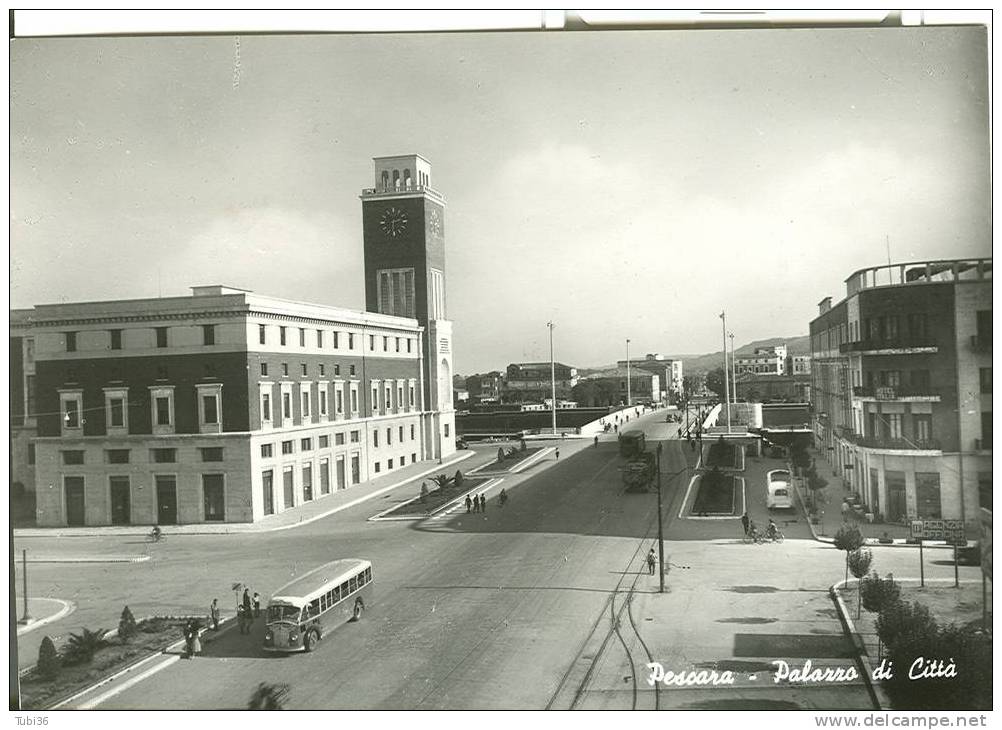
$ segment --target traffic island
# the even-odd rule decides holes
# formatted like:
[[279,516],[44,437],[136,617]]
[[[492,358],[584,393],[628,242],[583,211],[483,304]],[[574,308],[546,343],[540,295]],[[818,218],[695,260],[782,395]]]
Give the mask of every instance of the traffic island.
[[705,469],[719,469],[733,471],[743,471],[745,467],[745,459],[744,448],[741,444],[725,441],[722,435],[717,440],[704,447],[702,463]]
[[374,516],[369,520],[404,518],[410,519],[421,518],[431,515],[455,501],[462,498],[471,493],[475,494],[489,482],[493,481],[490,477],[464,477],[459,480],[451,479],[445,484],[429,490],[426,494],[420,494]]
[[679,516],[683,518],[700,519],[727,519],[739,516],[744,512],[744,486],[745,482],[743,478],[722,472],[718,469],[713,470],[695,475],[690,482]]
[[[120,639],[117,630],[106,634],[83,631],[59,650],[54,663],[51,657],[43,661],[44,643],[38,664],[25,670],[19,679],[21,704],[22,709],[46,709],[97,685],[132,666],[164,652],[180,640],[188,617],[153,617],[137,621],[135,633],[127,640]],[[210,643],[216,638],[213,631],[201,635],[203,645]]]

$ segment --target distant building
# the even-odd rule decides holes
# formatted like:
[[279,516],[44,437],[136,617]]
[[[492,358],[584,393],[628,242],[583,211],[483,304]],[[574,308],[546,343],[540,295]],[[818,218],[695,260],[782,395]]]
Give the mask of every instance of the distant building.
[[734,366],[737,373],[743,373],[767,375],[787,375],[787,349],[785,345],[778,345],[773,347],[761,348],[756,348],[751,355],[742,355],[736,354],[734,358]]
[[736,382],[736,389],[738,400],[744,400],[752,402],[794,402],[805,403],[810,402],[811,379],[809,374],[787,375],[771,375],[739,373]]
[[503,402],[539,402],[552,397],[553,385],[551,374],[555,377],[556,393],[557,399],[569,399],[573,388],[578,382],[577,369],[560,363],[554,363],[552,374],[550,362],[537,363],[512,363],[507,368],[502,393]]
[[614,395],[612,404],[624,403],[628,404],[658,402],[661,396],[660,379],[658,375],[647,371],[630,369],[629,376],[626,368],[617,368],[592,374],[582,378],[582,382],[606,384]]
[[793,376],[804,375],[810,375],[811,371],[811,355],[789,355],[787,359],[786,373]]
[[471,404],[488,403],[499,403],[504,384],[504,377],[498,370],[483,374],[477,374],[467,377],[465,381],[465,388],[469,394]]
[[[662,357],[659,353],[649,353],[642,359],[630,359],[629,364],[630,371],[641,370],[658,375],[662,394],[654,398],[655,402],[666,398],[673,401],[680,399],[683,394],[683,365],[682,360]],[[628,360],[617,361],[617,368],[622,369],[627,369]]]
[[974,532],[980,507],[992,508],[992,260],[986,258],[906,263],[860,269],[846,279],[846,298],[833,306],[829,296],[819,304],[819,316],[810,323],[815,438],[821,450],[850,489],[859,493],[870,511],[894,522],[925,518],[963,519]]

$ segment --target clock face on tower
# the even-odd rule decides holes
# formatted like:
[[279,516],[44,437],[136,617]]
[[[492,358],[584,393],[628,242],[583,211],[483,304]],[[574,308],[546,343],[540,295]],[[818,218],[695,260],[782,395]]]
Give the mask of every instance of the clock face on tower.
[[395,238],[403,234],[406,228],[408,219],[405,212],[395,207],[390,207],[384,211],[379,221],[380,228],[386,237]]

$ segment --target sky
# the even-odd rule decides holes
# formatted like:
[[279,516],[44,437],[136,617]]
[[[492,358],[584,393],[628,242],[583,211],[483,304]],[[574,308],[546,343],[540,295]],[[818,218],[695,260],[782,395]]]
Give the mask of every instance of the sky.
[[804,335],[822,297],[844,298],[844,278],[866,266],[896,261],[991,256],[987,51],[983,28],[922,28],[647,31],[16,39],[10,44],[11,149],[10,306],[190,294],[189,286],[222,283],[276,297],[364,309],[360,192],[373,184],[372,156],[417,153],[431,161],[433,186],[445,196],[447,311],[454,324],[455,371],[466,374],[549,358],[548,321],[553,321],[555,359],[577,367],[606,365],[631,353],[697,354],[721,349],[721,310],[736,344],[772,337]]

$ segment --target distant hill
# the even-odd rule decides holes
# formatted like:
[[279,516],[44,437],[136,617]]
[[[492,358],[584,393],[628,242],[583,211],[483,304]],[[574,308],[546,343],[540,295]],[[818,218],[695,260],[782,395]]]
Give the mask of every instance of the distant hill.
[[[757,348],[764,348],[782,344],[786,344],[789,354],[810,354],[810,339],[809,335],[794,337],[778,337],[759,340],[735,347],[735,355],[750,354]],[[704,373],[723,365],[723,355],[721,351],[697,355],[663,355],[667,358],[683,360],[683,375]],[[588,368],[578,368],[578,374],[582,376],[596,372],[616,368],[616,363],[608,365]]]

